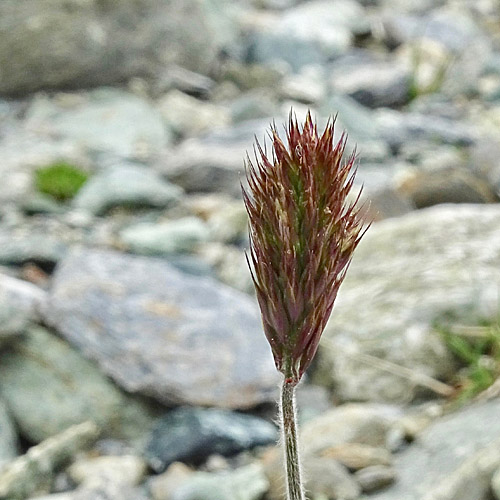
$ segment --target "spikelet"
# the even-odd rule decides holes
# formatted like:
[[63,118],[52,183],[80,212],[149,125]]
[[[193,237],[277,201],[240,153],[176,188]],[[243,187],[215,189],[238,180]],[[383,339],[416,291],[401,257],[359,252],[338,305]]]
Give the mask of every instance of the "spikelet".
[[338,142],[334,142],[334,120],[329,121],[322,135],[318,134],[317,126],[309,112],[302,128],[290,113],[287,129],[288,148],[279,137],[275,126],[271,127],[272,156],[268,155],[257,142],[254,163],[247,156],[246,169],[248,188],[243,190],[243,197],[249,217],[250,231],[250,250],[247,257],[261,311],[265,334],[270,344],[277,368],[291,382],[297,383],[312,361],[354,251],[364,233],[362,219],[356,201],[349,203],[347,199],[355,177],[355,153],[343,160],[347,137],[345,132]]

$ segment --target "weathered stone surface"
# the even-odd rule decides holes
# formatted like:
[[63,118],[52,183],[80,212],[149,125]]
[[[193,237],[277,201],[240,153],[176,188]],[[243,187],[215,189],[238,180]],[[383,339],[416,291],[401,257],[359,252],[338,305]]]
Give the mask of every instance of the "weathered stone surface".
[[303,427],[301,433],[301,438],[305,452],[309,454],[329,454],[330,449],[334,450],[346,443],[356,443],[376,447],[383,447],[386,441],[387,433],[400,414],[400,410],[395,407],[390,406],[354,403],[350,403],[330,410],[306,423]]
[[9,461],[17,455],[18,449],[18,440],[14,425],[3,401],[0,399],[0,469],[4,463]]
[[82,94],[68,94],[53,98],[44,96],[34,100],[27,113],[27,126],[41,135],[54,136],[76,142],[81,146],[93,152],[106,153],[119,157],[143,160],[156,156],[168,143],[170,138],[159,111],[146,99],[122,90],[110,88],[101,88]]
[[[336,500],[357,500],[361,492],[360,487],[350,474],[346,467],[335,460],[330,458],[320,458],[313,456],[306,456],[303,461],[305,484],[306,491],[311,498],[325,498]],[[283,472],[283,461],[282,450],[275,448],[267,451],[263,459],[264,469],[270,485],[268,496],[270,500],[282,500],[285,489],[285,478]]]
[[476,131],[472,126],[460,121],[438,116],[431,116],[418,112],[400,112],[395,110],[383,109],[375,111],[375,118],[381,136],[393,147],[399,148],[403,144],[418,140],[426,140],[430,142],[449,144],[460,146],[468,146],[472,145],[477,141],[478,135]]
[[90,178],[78,193],[72,203],[75,208],[89,212],[96,215],[102,215],[112,208],[122,206],[129,208],[141,208],[145,207],[164,208],[174,204],[180,197],[182,193],[181,189],[164,180],[156,173],[143,167],[131,165],[123,165],[110,168]]
[[94,423],[89,421],[75,425],[29,449],[27,453],[7,464],[0,472],[0,497],[14,500],[23,499],[40,490],[46,492],[49,487],[53,475],[58,468],[70,460],[80,451],[91,445],[97,439],[99,430]]
[[496,500],[500,499],[500,468],[497,468],[493,475],[491,482],[491,486],[494,496]]
[[129,256],[111,252],[83,249],[75,249],[57,269],[52,290],[44,310],[45,319],[55,327],[87,356],[97,361],[103,370],[129,391],[146,394],[166,403],[183,403],[240,408],[248,408],[265,401],[273,400],[278,377],[274,368],[270,351],[262,332],[256,305],[249,297],[211,279],[184,275],[164,261],[150,258]]
[[361,60],[351,63],[346,63],[334,66],[334,71],[331,77],[331,84],[337,93],[348,95],[360,103],[371,108],[399,106],[407,103],[410,97],[411,74],[408,67],[389,61],[370,60],[366,61]]
[[11,230],[0,230],[0,264],[11,265],[21,265],[29,262],[34,263],[51,270],[66,251],[66,246],[61,239],[54,235],[49,235],[40,231],[35,231],[28,227]]
[[230,121],[230,115],[229,110],[222,106],[209,103],[202,101],[177,90],[173,90],[159,100],[159,109],[167,125],[179,136],[191,136],[200,134],[216,127],[229,125]]
[[139,484],[143,479],[146,473],[147,465],[143,458],[133,455],[124,455],[122,456],[104,456],[84,459],[84,458],[79,459],[68,468],[67,472],[70,477],[76,484],[88,487],[99,484],[112,483],[133,486]]
[[405,177],[407,178],[400,185],[398,190],[411,198],[417,208],[422,208],[444,203],[493,203],[498,201],[494,188],[484,179],[467,170],[463,165],[462,168],[447,168],[434,171],[418,171]]
[[176,489],[184,483],[194,472],[191,467],[188,466],[181,462],[175,462],[168,467],[164,473],[153,476],[148,482],[148,487],[152,497],[155,500],[171,500],[172,496]]
[[199,472],[190,476],[175,490],[171,496],[171,500],[259,500],[263,494],[267,492],[269,485],[261,467],[257,464],[251,464],[232,471],[211,474]]
[[271,424],[260,418],[252,416],[214,408],[209,409],[184,407],[174,410],[158,421],[150,436],[146,452],[152,467],[158,471],[162,471],[172,463],[177,461],[198,464],[213,454],[229,456],[241,451],[260,445],[265,445],[275,442],[277,438],[277,429]]
[[[498,272],[500,264],[500,207],[496,205],[443,205],[377,223],[369,230],[359,246],[337,300],[332,317],[326,329],[320,349],[321,361],[317,374],[325,383],[334,383],[339,395],[345,399],[391,401],[410,399],[416,394],[419,374],[445,379],[454,373],[452,358],[435,329],[436,322],[476,322],[482,320],[493,320],[498,317],[498,283],[490,278]],[[366,354],[392,362],[411,370],[402,377],[380,369]]]
[[340,445],[331,447],[324,450],[321,455],[335,459],[347,467],[351,470],[357,470],[380,465],[386,466],[392,464],[392,458],[390,452],[381,447],[376,447],[364,444],[354,443],[346,443]]
[[248,143],[243,144],[239,143],[234,144],[214,144],[194,138],[184,142],[171,152],[167,153],[159,166],[169,180],[190,192],[222,192],[237,196],[241,195],[240,180],[243,169],[243,159],[245,150],[249,147]]
[[364,492],[373,492],[385,488],[390,485],[395,481],[396,477],[394,469],[385,465],[373,465],[355,472],[355,477]]
[[146,407],[126,396],[98,370],[96,366],[70,347],[67,343],[40,327],[32,327],[22,339],[18,339],[9,349],[3,352],[0,361],[0,393],[5,401],[22,435],[32,442],[39,442],[62,431],[68,427],[86,420],[93,420],[109,435],[124,439],[136,440],[145,435],[152,424],[152,418]]
[[500,409],[500,400],[496,399],[485,403],[475,405],[445,417],[437,421],[421,433],[413,444],[395,457],[394,467],[397,479],[394,485],[385,491],[370,496],[373,500],[395,500],[403,498],[407,500],[466,500],[487,498],[491,478],[500,461],[499,445],[500,427],[497,416]]
[[323,0],[313,0],[288,10],[282,16],[269,16],[254,36],[253,44],[250,50],[252,60],[259,62],[268,62],[284,61],[291,65],[294,70],[298,70],[304,66],[314,64],[322,64],[346,52],[353,41],[353,35],[369,31],[367,20],[363,14],[363,10],[357,2],[349,0],[338,1],[334,10],[328,2]]
[[32,284],[6,275],[0,274],[0,344],[11,337],[23,332],[30,322],[35,320],[39,317],[38,310],[41,304],[45,298],[46,292]]
[[163,256],[180,253],[188,253],[192,252],[203,243],[209,239],[209,230],[207,226],[203,221],[196,217],[185,217],[174,220],[154,223],[145,222],[134,224],[120,232],[120,239],[124,246],[126,248],[132,252],[143,255],[154,255]]
[[[132,76],[156,74],[171,62],[202,72],[208,72],[216,61],[220,50],[226,48],[231,51],[236,32],[222,1],[200,1],[128,0],[117,2],[90,0],[51,0],[19,2],[15,0],[4,0],[0,6],[0,93],[19,94],[46,88],[59,88],[92,86],[122,82]],[[184,28],[189,23],[191,29]]]

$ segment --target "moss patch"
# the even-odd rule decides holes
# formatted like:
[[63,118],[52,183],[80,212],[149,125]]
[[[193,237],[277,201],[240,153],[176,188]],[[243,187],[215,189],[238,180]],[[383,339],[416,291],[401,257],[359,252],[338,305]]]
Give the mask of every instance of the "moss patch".
[[67,201],[73,198],[89,177],[84,171],[74,166],[64,162],[59,162],[36,170],[35,175],[35,181],[36,189],[40,192],[50,196],[59,201]]

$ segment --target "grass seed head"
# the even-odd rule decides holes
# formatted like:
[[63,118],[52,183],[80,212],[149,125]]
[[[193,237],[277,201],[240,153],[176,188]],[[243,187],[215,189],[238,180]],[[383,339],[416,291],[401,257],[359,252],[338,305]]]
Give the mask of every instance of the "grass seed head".
[[250,232],[250,250],[247,257],[262,315],[264,330],[271,347],[277,368],[289,380],[297,383],[313,359],[322,333],[329,317],[339,288],[343,280],[354,251],[364,232],[357,200],[353,202],[346,201],[355,177],[355,152],[344,159],[347,136],[343,134],[338,142],[333,141],[335,120],[330,120],[322,134],[318,133],[316,125],[309,112],[302,127],[291,114],[286,129],[287,145],[280,138],[274,125],[270,129],[272,151],[270,155],[257,142],[254,162],[247,158],[246,167],[248,186],[242,193],[249,216]]

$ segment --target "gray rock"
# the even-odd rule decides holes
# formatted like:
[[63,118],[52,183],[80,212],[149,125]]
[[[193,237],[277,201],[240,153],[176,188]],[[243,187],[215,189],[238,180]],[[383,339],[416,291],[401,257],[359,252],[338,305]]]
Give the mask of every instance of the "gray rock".
[[45,319],[88,356],[98,362],[101,368],[128,391],[146,394],[168,404],[183,403],[241,408],[248,408],[265,401],[273,401],[278,377],[274,368],[270,351],[262,331],[256,305],[250,298],[210,279],[184,275],[164,261],[97,250],[77,249],[72,252],[57,269],[52,290],[44,311]]
[[85,359],[65,342],[40,327],[30,329],[25,338],[16,341],[8,351],[4,351],[0,364],[0,393],[5,401],[22,435],[32,442],[39,442],[62,431],[68,427],[86,420],[93,420],[109,435],[124,439],[139,440],[145,436],[152,424],[152,418],[146,407],[121,393],[106,377],[99,372],[95,365]]
[[336,138],[340,138],[340,134],[345,130],[349,134],[349,139],[346,150],[349,154],[355,146],[362,157],[363,162],[373,162],[386,163],[387,159],[390,154],[389,146],[385,139],[382,135],[377,124],[374,112],[347,95],[333,95],[327,99],[319,108],[320,116],[326,117],[333,116],[337,116],[337,121],[335,126]]
[[381,447],[376,447],[364,444],[354,443],[346,443],[337,446],[331,447],[324,451],[322,455],[335,459],[349,469],[354,471],[368,469],[381,466],[389,466],[392,462],[392,457],[389,451]]
[[431,116],[415,112],[405,113],[392,110],[385,109],[376,111],[375,122],[378,127],[381,137],[387,141],[393,148],[399,148],[403,144],[410,141],[425,140],[430,142],[456,145],[459,146],[469,146],[474,144],[478,138],[477,132],[470,126],[466,124],[437,116]]
[[[490,277],[497,275],[499,264],[496,249],[500,249],[500,240],[497,229],[500,218],[500,208],[496,205],[471,205],[449,206],[444,205],[376,223],[369,231],[358,248],[345,281],[339,293],[332,317],[326,328],[320,351],[322,362],[318,367],[318,380],[335,385],[339,396],[344,399],[397,401],[413,399],[424,374],[442,380],[451,376],[455,372],[452,357],[435,328],[442,321],[452,322],[495,320],[498,314],[498,282]],[[376,358],[387,360],[409,370],[404,377],[394,375],[380,368]]]
[[62,432],[29,449],[26,454],[11,461],[0,470],[0,497],[14,500],[26,498],[35,492],[47,492],[54,474],[58,468],[68,462],[80,451],[88,447],[97,439],[99,430],[94,423],[89,421],[67,428]]
[[170,181],[180,186],[189,192],[219,192],[226,193],[236,196],[241,196],[240,180],[243,169],[243,160],[245,152],[251,145],[241,143],[231,144],[211,144],[198,139],[191,139],[184,142],[170,153],[166,153],[164,158],[158,166]]
[[233,123],[237,123],[249,120],[271,117],[279,113],[277,103],[269,91],[254,90],[240,95],[230,103],[230,112]]
[[491,486],[495,499],[498,500],[500,499],[500,468],[497,468],[493,475],[491,482]]
[[43,290],[32,284],[12,277],[0,274],[0,344],[4,344],[4,341],[23,332],[31,321],[36,321],[39,317],[38,310],[45,297],[46,293]]
[[498,159],[500,156],[500,146],[494,138],[485,138],[478,141],[470,150],[470,162],[474,172],[488,180],[498,196],[500,196],[500,163]]
[[414,210],[415,206],[410,196],[399,187],[395,180],[401,178],[401,173],[407,165],[398,163],[381,165],[376,163],[369,163],[365,161],[361,161],[358,168],[353,189],[351,195],[352,202],[355,200],[361,190],[360,204],[365,203],[365,207],[367,220],[379,221],[388,218],[401,216]]
[[164,208],[176,203],[182,194],[182,190],[163,179],[156,173],[143,167],[129,165],[112,167],[92,177],[81,189],[73,201],[73,207],[97,215],[103,215],[112,208],[121,206],[130,207],[145,207]]
[[165,472],[151,477],[148,482],[148,488],[154,500],[171,500],[174,492],[191,476],[195,473],[192,468],[180,462],[175,462],[169,466]]
[[409,500],[464,500],[488,498],[491,478],[500,461],[499,444],[500,428],[497,417],[500,406],[500,401],[496,399],[483,404],[475,405],[445,417],[437,421],[419,435],[416,442],[398,455],[394,465],[397,478],[396,483],[386,491],[377,493],[370,497],[374,500],[394,500],[402,498]]
[[230,124],[230,117],[229,110],[222,106],[200,100],[186,94],[177,90],[173,90],[160,99],[158,103],[159,109],[167,125],[179,136],[191,136],[200,134],[209,131],[215,127],[226,126]]
[[118,89],[102,88],[83,94],[71,94],[61,97],[59,103],[56,98],[40,97],[34,101],[27,113],[27,123],[28,127],[41,133],[75,141],[81,146],[95,152],[106,152],[121,158],[129,158],[143,160],[155,156],[167,145],[170,139],[159,112],[151,103],[133,94]]
[[[41,3],[34,1],[20,3],[15,0],[6,0],[0,4],[0,65],[3,69],[0,78],[0,93],[19,94],[46,88],[84,87],[120,83],[136,75],[150,75],[161,72],[167,64],[174,63],[204,73],[213,68],[221,50],[234,51],[237,32],[223,1],[213,0],[205,2],[196,1],[128,0],[120,2],[79,1],[47,0]],[[191,30],[184,29],[189,23]]]
[[150,223],[144,222],[133,225],[120,232],[120,239],[125,247],[134,253],[145,255],[167,255],[179,253],[187,253],[192,252],[202,243],[207,241],[209,237],[209,229],[205,223],[196,217],[184,217],[176,220],[154,223]]
[[374,465],[362,469],[355,472],[355,478],[361,487],[362,491],[370,493],[390,486],[397,478],[393,468],[385,465]]
[[132,455],[124,455],[120,456],[103,456],[91,458],[80,458],[67,469],[68,476],[77,484],[87,488],[94,487],[108,483],[127,485],[129,487],[137,485],[144,479],[147,468],[146,462],[140,457]]
[[388,432],[400,414],[400,410],[395,407],[379,405],[372,405],[357,403],[351,403],[329,410],[322,415],[307,422],[303,427],[301,433],[301,439],[304,448],[304,452],[310,455],[315,455],[326,453],[331,449],[335,452],[339,446],[348,443],[354,443],[366,445],[373,447],[384,447]]
[[392,61],[386,61],[355,59],[351,63],[347,62],[336,64],[330,80],[333,90],[340,94],[348,95],[363,105],[373,108],[378,107],[394,107],[403,105],[409,102],[411,77],[409,68]]
[[0,469],[7,462],[16,457],[18,453],[19,445],[17,436],[14,425],[8,412],[3,402],[0,399]]
[[401,182],[398,190],[411,199],[417,208],[423,208],[442,203],[493,203],[498,201],[497,195],[487,181],[464,168],[446,168],[435,171],[417,171],[413,175],[409,175]]
[[250,55],[253,61],[266,63],[280,61],[286,61],[295,71],[306,65],[322,64],[343,54],[348,50],[353,40],[353,35],[369,31],[369,27],[361,6],[354,1],[348,0],[338,1],[335,9],[331,9],[330,2],[323,0],[314,0],[288,10],[282,15],[269,18],[267,25],[254,33],[254,39]]
[[286,98],[303,103],[310,104],[321,102],[325,99],[327,91],[327,85],[323,69],[319,66],[305,66],[299,74],[290,75],[283,80],[281,91],[281,95]]
[[172,89],[176,89],[189,95],[202,98],[208,98],[216,85],[215,81],[209,77],[193,71],[188,70],[184,67],[173,64],[167,67],[164,72],[160,74],[155,85],[155,90],[160,94]]
[[244,251],[232,245],[225,245],[218,243],[209,243],[204,245],[198,252],[201,258],[214,268],[217,279],[226,284],[237,289],[250,294],[254,293],[255,288],[246,261]]
[[[312,456],[305,456],[303,462],[304,473],[303,473],[306,491],[311,498],[326,498],[336,500],[357,500],[361,492],[360,487],[350,474],[346,467],[345,467],[333,459],[324,457],[320,458]],[[283,472],[283,462],[281,450],[273,449],[264,456],[264,469],[270,485],[268,496],[270,500],[282,500],[285,489],[285,478]]]
[[163,471],[174,462],[180,461],[195,464],[201,463],[211,455],[216,454],[224,456],[231,456],[241,451],[261,445],[265,445],[275,442],[277,438],[277,429],[271,424],[257,417],[214,408],[209,409],[184,407],[173,410],[157,422],[150,436],[146,451],[146,455],[152,467],[157,471]]
[[252,464],[233,471],[214,474],[199,472],[190,476],[170,496],[171,500],[259,500],[266,492],[269,486],[268,482],[261,468],[258,464]]
[[28,263],[33,263],[44,269],[51,271],[66,252],[67,247],[59,237],[36,230],[27,226],[12,230],[0,230],[0,264],[11,265],[22,265]]

